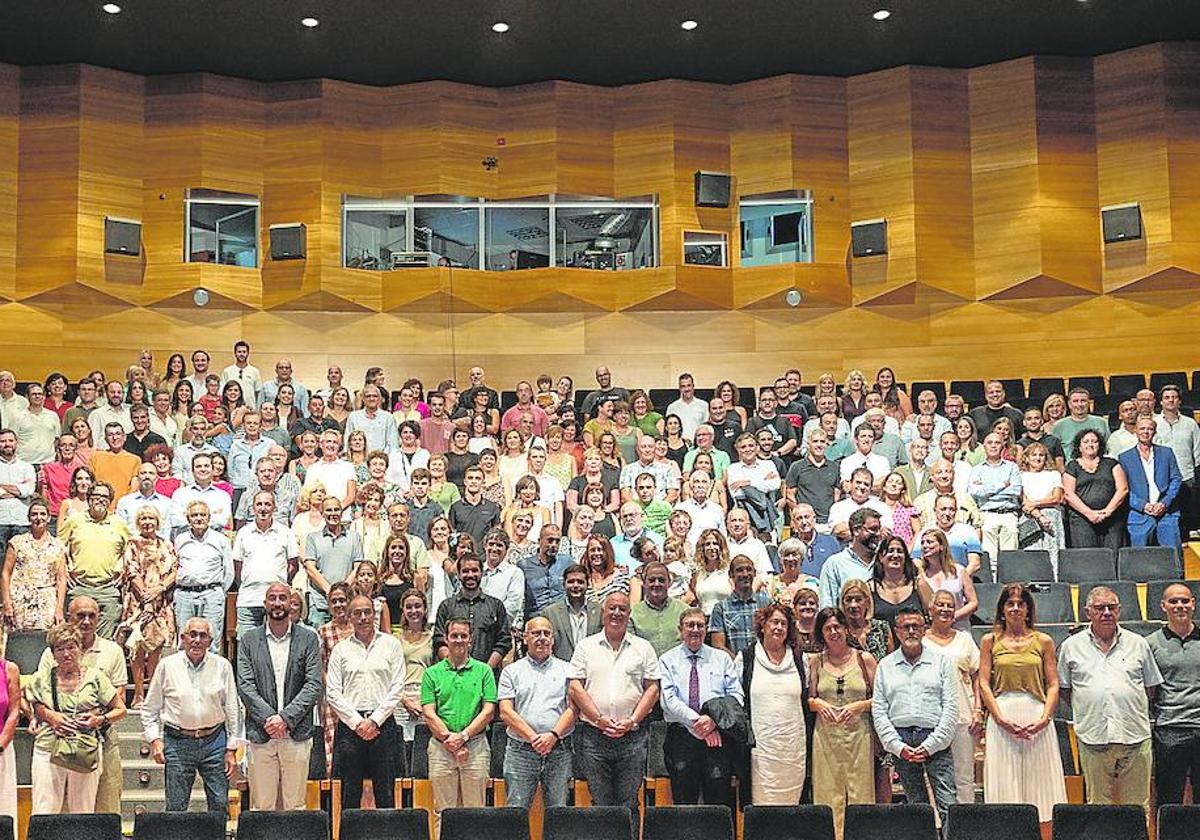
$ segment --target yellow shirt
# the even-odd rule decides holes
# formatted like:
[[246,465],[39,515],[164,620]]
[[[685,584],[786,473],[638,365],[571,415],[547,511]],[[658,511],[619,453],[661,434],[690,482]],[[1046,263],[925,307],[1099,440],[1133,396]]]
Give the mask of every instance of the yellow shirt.
[[67,568],[72,583],[94,586],[114,583],[122,576],[124,549],[131,535],[124,521],[111,514],[103,521],[97,522],[87,514],[68,517],[58,537],[67,547],[68,555]]

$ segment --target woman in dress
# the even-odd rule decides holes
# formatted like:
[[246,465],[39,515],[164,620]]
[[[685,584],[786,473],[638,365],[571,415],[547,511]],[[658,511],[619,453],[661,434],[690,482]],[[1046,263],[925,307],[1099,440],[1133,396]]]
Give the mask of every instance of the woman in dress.
[[714,396],[721,400],[728,412],[739,418],[743,428],[747,425],[748,417],[747,410],[740,405],[740,391],[734,383],[727,379],[718,383],[714,390]]
[[403,614],[403,600],[405,593],[413,589],[414,585],[410,543],[407,534],[389,534],[383,544],[382,555],[380,593],[388,605],[389,615],[397,617],[393,624],[392,632],[399,637],[397,630],[400,625],[399,619]]
[[499,461],[496,451],[492,449],[484,449],[479,455],[478,465],[483,471],[484,478],[482,492],[483,498],[493,502],[502,509],[505,504],[503,479],[499,471]]
[[576,474],[576,461],[574,453],[564,448],[564,430],[562,426],[552,425],[547,429],[545,438],[547,447],[545,473],[558,480],[562,488],[567,488]]
[[896,383],[894,372],[891,368],[885,366],[878,370],[872,391],[880,394],[884,404],[894,401],[897,405],[899,410],[906,419],[914,413],[911,399],[904,389]]
[[10,749],[21,713],[20,704],[21,694],[19,669],[16,663],[0,658],[3,678],[0,682],[0,779],[4,779],[4,786],[0,788],[0,816],[9,816],[13,825],[17,825],[17,794],[16,749]]
[[90,491],[97,481],[91,467],[79,466],[73,472],[69,487],[69,495],[62,502],[57,513],[56,526],[56,533],[61,533],[67,519],[74,515],[85,515],[88,508],[87,498]]
[[348,389],[342,386],[338,386],[332,390],[326,409],[325,415],[335,421],[338,425],[338,430],[344,433],[346,421],[351,410],[351,397]]
[[641,600],[641,583],[640,578],[633,576],[625,565],[617,566],[612,546],[608,539],[594,534],[588,540],[585,550],[585,564],[588,570],[588,588],[586,596],[589,601],[601,604],[610,592],[622,592],[629,596],[631,604],[636,603]]
[[225,492],[229,495],[231,500],[233,495],[233,488],[226,475],[227,471],[227,464],[226,457],[222,454],[217,452],[212,454],[211,459],[213,470],[212,481],[212,485]]
[[174,384],[172,391],[171,407],[170,411],[176,422],[177,427],[181,430],[181,443],[190,442],[190,433],[188,429],[188,425],[192,412],[194,401],[193,385],[185,379]]
[[7,546],[0,583],[5,627],[9,630],[46,630],[63,620],[62,606],[65,601],[67,585],[66,550],[62,543],[49,532],[50,512],[48,503],[44,498],[34,497],[28,507],[29,531],[12,537]]
[[779,604],[768,604],[754,614],[755,640],[735,659],[735,670],[741,673],[746,714],[756,743],[750,752],[750,802],[756,805],[799,805],[807,777],[808,727],[803,705],[806,689],[803,664],[795,649],[794,617],[789,609]]
[[350,527],[358,533],[362,541],[364,558],[378,566],[383,555],[383,546],[390,533],[390,526],[385,517],[385,494],[383,488],[373,483],[367,483],[361,487],[356,495],[355,506],[355,516]]
[[[322,506],[328,492],[321,481],[315,480],[310,483],[303,485],[298,497],[297,514],[292,523],[291,529],[296,542],[299,557],[303,557],[306,547],[307,535],[320,531],[326,526]],[[307,576],[302,568],[296,577],[306,589]]]
[[357,562],[354,566],[350,579],[353,592],[351,598],[361,595],[370,598],[374,606],[379,632],[391,634],[391,617],[387,603],[381,592],[381,583],[378,568],[375,563],[365,559]]
[[980,652],[970,632],[956,627],[957,598],[954,593],[939,589],[934,595],[930,611],[931,623],[923,640],[951,661],[958,675],[958,697],[959,715],[950,749],[954,762],[958,803],[970,804],[975,802],[975,741],[981,730],[982,712],[978,675],[980,663]]
[[972,579],[966,568],[955,562],[951,554],[948,538],[939,528],[930,528],[923,533],[921,538],[922,576],[927,587],[934,593],[941,591],[949,594],[955,599],[955,613],[953,624],[956,629],[965,631],[970,629],[970,617],[978,610],[978,600]]
[[900,609],[911,608],[926,612],[932,597],[931,591],[911,558],[905,541],[897,536],[891,536],[880,543],[876,551],[870,585],[874,616],[887,622],[890,629],[894,630],[895,618]]
[[[322,662],[322,682],[326,680],[328,664],[333,649],[337,644],[353,635],[354,630],[350,620],[348,605],[354,593],[352,586],[343,580],[332,584],[327,594],[330,621],[317,628]],[[333,758],[333,743],[338,719],[336,714],[326,701],[322,699],[321,716],[325,755],[325,770],[327,779],[331,777]]]
[[618,444],[616,435],[611,431],[607,431],[600,434],[597,443],[597,448],[601,455],[604,472],[612,477],[612,481],[619,481],[619,476],[626,463]]
[[664,420],[662,415],[656,411],[647,393],[640,388],[630,393],[629,402],[632,424],[638,428],[643,435],[648,435],[656,438],[662,436],[664,429]]
[[732,581],[729,573],[730,559],[728,544],[723,534],[718,529],[706,529],[700,533],[696,543],[696,574],[691,588],[706,616],[711,616],[713,609],[718,602],[732,594],[733,588]]
[[172,353],[167,361],[165,371],[158,384],[159,387],[173,393],[176,385],[187,378],[187,366],[184,357],[178,353]]
[[861,649],[871,654],[878,662],[895,648],[894,637],[887,622],[874,617],[872,592],[868,581],[853,579],[843,585],[839,600],[839,605],[846,616],[849,630],[852,640]]
[[814,803],[828,805],[833,810],[836,837],[841,838],[846,804],[874,804],[875,798],[871,715],[871,699],[877,662],[874,657],[851,645],[847,618],[841,610],[828,606],[816,615],[814,633],[819,652],[808,658],[808,707],[815,715],[812,767]]
[[1125,534],[1125,505],[1128,495],[1128,483],[1123,468],[1115,459],[1102,455],[1102,446],[1099,434],[1094,429],[1084,429],[1076,437],[1074,444],[1075,458],[1068,463],[1062,477],[1064,496],[1067,503],[1067,528],[1069,545],[1074,548],[1097,547],[1120,548]]
[[420,701],[421,682],[424,671],[432,664],[433,656],[432,642],[433,629],[430,623],[427,599],[422,591],[415,589],[407,589],[400,599],[400,613],[402,621],[393,625],[393,633],[400,642],[405,661],[404,691],[394,717],[402,732],[406,762],[405,766],[411,766],[413,741],[417,724],[422,719],[422,707]]
[[1041,442],[1033,442],[1023,451],[1020,462],[1022,486],[1022,515],[1032,518],[1041,527],[1041,537],[1035,541],[1024,543],[1022,548],[1047,550],[1057,580],[1059,550],[1065,546],[1065,532],[1061,506],[1064,496],[1062,475],[1052,467],[1048,450]]
[[903,540],[906,546],[912,547],[915,534],[921,530],[920,516],[908,495],[906,483],[902,475],[897,472],[891,472],[885,477],[881,488],[880,499],[892,512],[892,534]]
[[300,455],[291,461],[288,467],[289,471],[297,480],[300,485],[304,485],[308,469],[322,457],[319,451],[319,439],[316,433],[310,429],[300,433],[299,440]]
[[178,638],[171,595],[178,569],[176,554],[171,542],[158,536],[161,516],[155,507],[146,504],[135,513],[137,534],[127,542],[124,559],[124,586],[126,593],[122,625],[131,632],[125,646],[132,650],[131,669],[134,683],[133,708],[139,708],[144,698],[144,688],[152,677],[164,648],[176,645]]
[[988,803],[1029,803],[1037,805],[1043,836],[1048,838],[1054,805],[1067,801],[1058,741],[1052,719],[1060,695],[1055,646],[1051,637],[1036,630],[1035,602],[1027,587],[1019,582],[1006,585],[999,596],[993,630],[982,638],[979,680],[981,698],[988,714],[985,739],[984,798]]
[[803,587],[814,587],[815,583],[814,579],[806,575],[801,576],[800,569],[807,556],[807,550],[803,542],[794,538],[788,538],[779,545],[778,556],[781,569],[779,574],[770,576],[766,585],[766,591],[772,600],[793,608],[793,595]]
[[866,411],[865,400],[866,393],[864,376],[861,370],[853,369],[848,373],[841,399],[841,414],[848,424]]
[[683,436],[683,426],[680,416],[673,414],[669,414],[664,419],[664,431],[667,451],[665,456],[676,464],[682,473],[687,453],[690,448]]
[[352,432],[347,436],[345,458],[355,469],[355,481],[360,486],[366,484],[370,479],[366,463],[368,451],[366,434],[360,430]]
[[70,431],[77,441],[76,463],[83,465],[90,463],[91,457],[96,452],[90,426],[86,418],[78,417],[71,422]]

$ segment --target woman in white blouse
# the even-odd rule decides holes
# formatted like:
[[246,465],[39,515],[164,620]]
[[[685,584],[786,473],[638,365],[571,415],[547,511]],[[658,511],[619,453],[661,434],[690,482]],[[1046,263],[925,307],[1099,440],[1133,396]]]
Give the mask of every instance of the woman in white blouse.
[[1047,448],[1037,441],[1027,446],[1021,456],[1022,514],[1036,522],[1041,528],[1041,536],[1029,542],[1023,542],[1021,548],[1047,550],[1057,580],[1058,551],[1065,546],[1064,522],[1061,507],[1064,495],[1061,474],[1050,466],[1051,462]]

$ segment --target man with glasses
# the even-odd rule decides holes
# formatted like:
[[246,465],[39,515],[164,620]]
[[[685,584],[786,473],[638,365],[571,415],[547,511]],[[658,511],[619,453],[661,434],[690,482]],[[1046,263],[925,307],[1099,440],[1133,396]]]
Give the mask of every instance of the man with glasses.
[[1148,808],[1150,803],[1151,739],[1149,704],[1163,678],[1146,640],[1134,632],[1119,629],[1120,603],[1117,594],[1106,586],[1097,586],[1089,591],[1086,606],[1089,628],[1066,639],[1059,649],[1058,664],[1061,701],[1071,703],[1088,803],[1097,804],[1133,804]]
[[946,825],[949,807],[957,802],[954,761],[949,748],[958,722],[958,671],[950,660],[923,644],[926,622],[924,613],[915,607],[903,607],[897,612],[895,628],[900,647],[882,659],[876,671],[872,701],[872,714],[875,728],[883,748],[896,757],[895,768],[910,802],[929,804],[926,779],[932,789],[942,826]]
[[667,727],[664,751],[674,804],[697,804],[703,799],[704,803],[734,807],[733,791],[730,782],[733,771],[733,751],[723,738],[712,715],[706,712],[709,703],[718,698],[728,698],[743,706],[743,691],[738,668],[730,656],[704,643],[707,626],[703,610],[693,607],[685,610],[679,618],[678,630],[681,643],[665,652],[659,660],[662,683],[661,703]]
[[145,738],[151,745],[151,755],[154,761],[165,766],[165,798],[167,811],[188,811],[195,778],[198,772],[204,784],[208,811],[224,818],[228,808],[229,781],[237,767],[236,752],[243,740],[239,727],[240,710],[233,666],[225,659],[209,650],[214,637],[212,627],[205,618],[193,617],[183,627],[180,650],[164,658],[155,671],[141,711]]
[[124,550],[131,534],[124,521],[109,509],[113,500],[112,486],[100,481],[89,492],[86,515],[67,517],[59,536],[67,551],[67,566],[69,585],[69,596],[73,599],[84,596],[94,599],[99,609],[97,632],[103,638],[112,639],[122,612],[122,596],[119,586],[123,573]]

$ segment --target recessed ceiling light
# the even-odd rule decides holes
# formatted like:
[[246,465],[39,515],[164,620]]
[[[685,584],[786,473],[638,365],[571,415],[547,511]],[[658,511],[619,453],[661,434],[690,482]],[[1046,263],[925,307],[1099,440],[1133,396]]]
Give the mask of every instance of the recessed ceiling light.
[[872,17],[877,21],[881,21],[885,20],[891,16],[891,12],[886,9],[879,9],[873,13]]
[[510,27],[507,23],[502,21],[498,21],[492,25],[492,30],[497,33],[504,33],[509,31]]
[[319,24],[319,20],[313,17],[306,17],[301,19],[301,24],[308,28],[316,28]]
[[103,11],[111,15],[115,15],[121,13],[122,9],[120,6],[114,3],[106,3],[101,6]]
[[680,26],[683,30],[687,31],[691,31],[697,28],[699,24],[694,20],[689,19],[681,22]]

